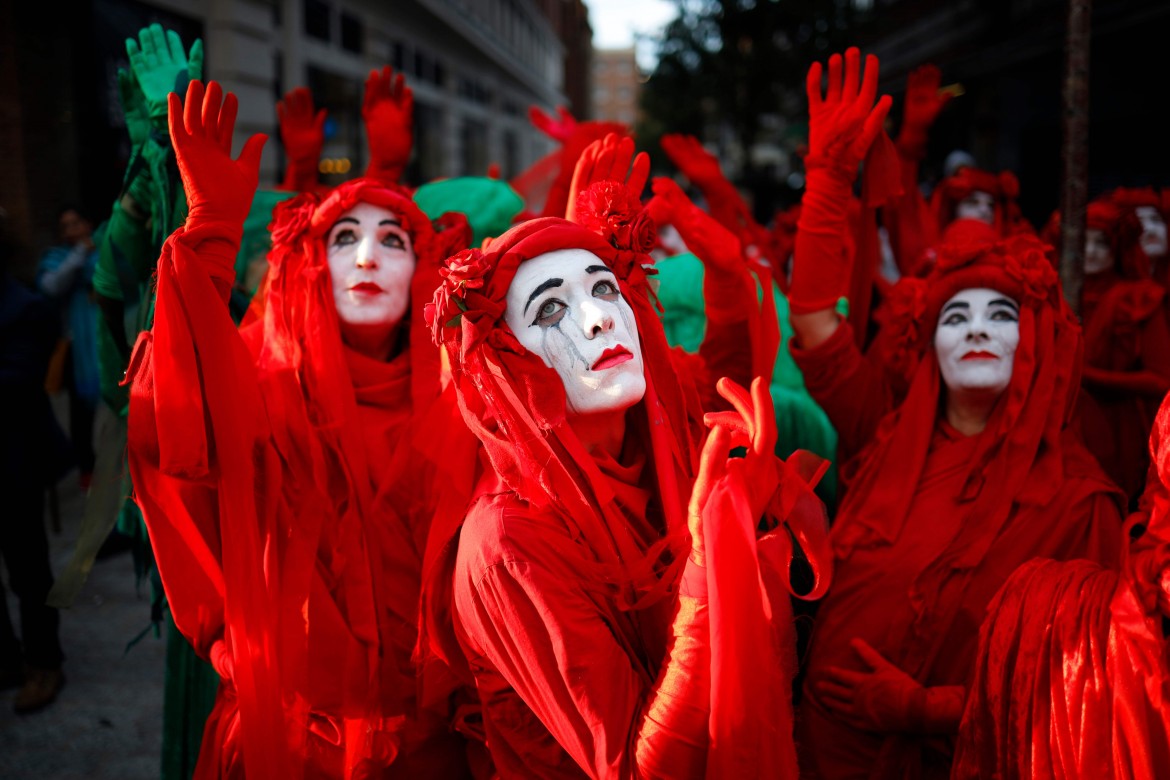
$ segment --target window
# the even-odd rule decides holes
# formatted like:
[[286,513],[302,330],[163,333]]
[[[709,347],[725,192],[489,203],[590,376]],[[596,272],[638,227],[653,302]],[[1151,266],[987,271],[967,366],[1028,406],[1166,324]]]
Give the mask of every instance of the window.
[[347,13],[343,12],[340,17],[340,36],[342,49],[357,54],[362,54],[364,45],[364,32],[362,22],[357,18]]
[[326,42],[331,42],[331,10],[328,3],[318,0],[305,0],[303,8],[303,17],[304,31],[307,36]]

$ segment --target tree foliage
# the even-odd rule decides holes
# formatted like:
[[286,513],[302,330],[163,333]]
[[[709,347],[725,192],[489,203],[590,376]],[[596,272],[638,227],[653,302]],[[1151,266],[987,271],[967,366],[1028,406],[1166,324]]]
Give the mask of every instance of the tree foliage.
[[803,95],[805,73],[813,61],[845,48],[847,30],[857,22],[857,0],[675,0],[678,12],[658,39],[658,63],[642,91],[643,120],[637,131],[642,146],[655,154],[662,133],[685,132],[703,139],[719,129],[732,132],[742,149],[750,149],[757,139],[763,116],[778,114],[799,122],[806,108]]

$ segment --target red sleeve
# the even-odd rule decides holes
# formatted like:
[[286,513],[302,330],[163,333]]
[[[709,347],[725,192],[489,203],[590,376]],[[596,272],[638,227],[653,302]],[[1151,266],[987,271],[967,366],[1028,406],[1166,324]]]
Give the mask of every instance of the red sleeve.
[[[709,698],[708,614],[706,596],[679,595],[671,625],[668,654],[656,681],[650,680],[599,610],[595,599],[578,587],[565,560],[574,544],[538,519],[520,514],[505,514],[482,538],[489,548],[501,543],[497,554],[479,558],[482,549],[467,552],[461,539],[455,586],[455,606],[473,656],[482,654],[482,661],[471,660],[473,670],[485,662],[496,670],[560,745],[589,776],[596,778],[668,777],[702,777],[706,763]],[[483,699],[489,735],[520,720],[514,701],[494,696]],[[514,733],[501,735],[521,755],[531,752],[517,745]],[[485,567],[467,561],[469,555],[480,562],[495,561]]]
[[158,263],[158,287],[154,328],[141,336],[126,375],[132,384],[127,445],[130,470],[177,626],[206,653],[218,627],[223,627],[240,705],[242,738],[251,746],[245,760],[249,774],[263,774],[261,766],[283,775],[291,771],[277,653],[278,615],[273,606],[275,529],[272,524],[278,504],[279,459],[270,446],[266,417],[252,359],[227,311],[225,294],[232,276],[230,258],[216,248],[230,243],[230,226],[211,224],[176,232],[166,243]]
[[794,360],[802,372],[806,388],[813,399],[826,413],[838,435],[840,462],[847,462],[871,441],[881,420],[893,407],[893,395],[880,364],[875,360],[865,358],[855,343],[852,327],[843,320],[831,337],[813,349],[803,349],[794,338],[789,343]]

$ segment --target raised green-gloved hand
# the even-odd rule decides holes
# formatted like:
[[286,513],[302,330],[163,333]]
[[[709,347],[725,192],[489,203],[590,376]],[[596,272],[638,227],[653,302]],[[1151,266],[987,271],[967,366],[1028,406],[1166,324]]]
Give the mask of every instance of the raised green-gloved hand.
[[189,81],[199,79],[202,74],[203,53],[201,40],[197,39],[191,47],[190,56],[185,52],[179,34],[172,30],[165,31],[160,24],[154,24],[139,31],[139,39],[127,38],[126,45],[132,71],[144,97],[151,121],[160,129],[165,132],[167,125],[167,94],[173,91],[183,94]]
[[128,133],[133,147],[140,147],[151,136],[151,122],[145,98],[135,78],[133,71],[120,68],[117,72],[118,90]]

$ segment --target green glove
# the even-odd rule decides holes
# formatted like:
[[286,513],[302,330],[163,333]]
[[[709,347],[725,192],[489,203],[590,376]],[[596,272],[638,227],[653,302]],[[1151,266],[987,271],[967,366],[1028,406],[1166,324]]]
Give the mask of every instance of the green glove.
[[119,69],[117,75],[119,95],[129,136],[133,147],[139,147],[150,137],[151,129],[150,118],[145,98],[136,80],[132,70]]
[[150,119],[155,126],[165,132],[167,128],[167,95],[173,91],[183,94],[188,81],[202,74],[203,53],[201,40],[197,39],[193,45],[189,56],[185,53],[178,33],[172,30],[164,31],[161,25],[156,23],[139,31],[139,39],[127,38],[126,46],[133,74],[144,96]]

